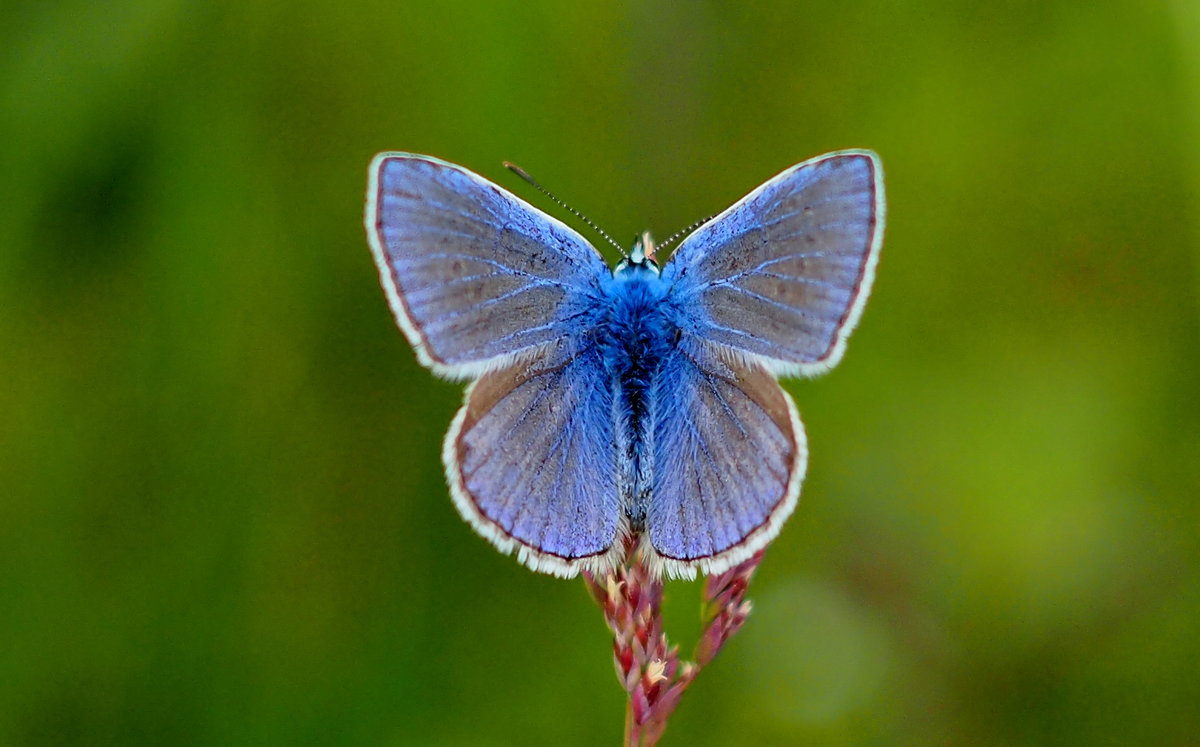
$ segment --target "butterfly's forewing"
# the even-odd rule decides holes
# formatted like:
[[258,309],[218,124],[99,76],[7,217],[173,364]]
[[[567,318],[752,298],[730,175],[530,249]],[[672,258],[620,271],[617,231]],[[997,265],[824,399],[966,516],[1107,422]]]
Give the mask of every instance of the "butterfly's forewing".
[[772,539],[794,507],[805,470],[807,454],[804,433],[793,404],[771,373],[757,363],[749,363],[693,336],[683,336],[675,352],[664,361],[651,397],[662,415],[656,418],[654,433],[655,478],[645,526],[650,545],[671,575],[690,575],[696,567],[706,574],[719,573],[748,557]]
[[617,468],[611,387],[606,384],[599,352],[594,348],[568,350],[568,346],[555,344],[533,363],[523,362],[484,374],[470,389],[446,439],[443,456],[456,505],[467,520],[503,552],[517,551],[518,559],[535,570],[573,577],[580,569],[604,570],[612,566],[622,549],[623,515],[616,484]]
[[883,231],[884,209],[881,168],[877,157],[869,151],[841,151],[804,162],[779,174],[685,238],[664,268],[662,277],[673,285],[672,300],[694,318],[695,331],[707,339],[762,361],[774,374],[811,375],[825,371],[841,358],[846,338],[857,321],[872,282]]
[[594,289],[597,278],[608,269],[596,251],[576,232],[499,187],[462,168],[429,157],[385,152],[371,162],[365,224],[383,284],[397,321],[416,350],[420,361],[440,374],[454,378],[468,378],[501,366],[523,353],[564,336],[564,322]]

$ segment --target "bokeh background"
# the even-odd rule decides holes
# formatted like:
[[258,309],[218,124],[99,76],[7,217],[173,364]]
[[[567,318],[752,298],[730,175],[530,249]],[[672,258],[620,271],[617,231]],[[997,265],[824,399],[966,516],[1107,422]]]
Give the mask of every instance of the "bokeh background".
[[[1200,502],[1200,315],[1197,310],[1200,173],[1200,6],[1187,0],[814,2],[223,2],[68,0],[3,4],[0,44],[0,744],[234,744],[611,745],[620,741],[624,697],[612,674],[608,633],[580,582],[537,576],[497,553],[457,518],[443,482],[438,446],[462,391],[421,369],[388,312],[360,225],[367,161],[380,149],[429,153],[470,167],[563,215],[499,166],[515,160],[623,241],[648,227],[660,237],[725,206],[787,165],[834,148],[873,147],[884,160],[891,216],[875,293],[841,367],[819,381],[789,383],[808,425],[813,460],[799,509],[770,551],[752,588],[754,616],[685,698],[665,744],[1194,744],[1200,729]],[[668,586],[668,625],[685,646],[696,637],[696,584]]]

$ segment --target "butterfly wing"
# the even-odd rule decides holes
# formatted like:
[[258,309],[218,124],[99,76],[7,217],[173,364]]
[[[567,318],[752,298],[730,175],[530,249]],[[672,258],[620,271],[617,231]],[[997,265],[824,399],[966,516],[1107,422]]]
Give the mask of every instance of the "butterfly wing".
[[807,453],[804,432],[792,401],[768,370],[757,362],[748,362],[694,336],[683,336],[675,352],[664,361],[652,392],[652,401],[664,416],[655,419],[653,444],[655,469],[645,528],[649,544],[669,575],[690,577],[697,568],[706,574],[720,573],[752,555],[773,539],[795,506],[806,467]]
[[605,380],[599,352],[593,347],[575,350],[565,343],[555,343],[536,358],[486,373],[470,387],[444,443],[443,458],[456,506],[465,519],[504,553],[516,551],[520,561],[533,569],[566,577],[586,568],[598,572],[611,568],[623,550],[624,521],[616,483],[617,470],[611,385]]
[[607,267],[599,255],[578,233],[496,185],[467,170],[433,158],[401,153],[380,153],[370,166],[365,225],[382,282],[396,319],[424,365],[449,378],[469,378],[503,366],[523,353],[564,336],[564,324],[584,305]]
[[856,323],[870,290],[882,238],[885,211],[880,160],[870,151],[841,151],[798,164],[770,180],[685,238],[664,268],[662,277],[672,284],[672,301],[694,317],[696,334],[759,360],[772,372],[783,375],[815,375],[833,366],[841,357],[847,337]]

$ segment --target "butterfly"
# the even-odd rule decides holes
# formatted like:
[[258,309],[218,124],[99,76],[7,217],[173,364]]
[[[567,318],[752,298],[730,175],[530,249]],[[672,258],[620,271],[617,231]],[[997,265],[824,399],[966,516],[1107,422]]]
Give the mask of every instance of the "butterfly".
[[534,570],[569,578],[582,570],[601,575],[623,562],[627,551],[639,552],[655,572],[677,577],[720,573],[754,554],[776,536],[796,504],[807,465],[807,441],[795,405],[775,377],[817,375],[838,363],[870,291],[882,241],[885,209],[880,161],[870,150],[845,150],[816,157],[783,171],[689,234],[660,268],[648,232],[613,269],[577,231],[466,168],[431,157],[397,152],[380,153],[370,164],[365,216],[367,235],[394,318],[424,365],[443,378],[472,381],[444,441],[442,458],[455,507],[478,533]]

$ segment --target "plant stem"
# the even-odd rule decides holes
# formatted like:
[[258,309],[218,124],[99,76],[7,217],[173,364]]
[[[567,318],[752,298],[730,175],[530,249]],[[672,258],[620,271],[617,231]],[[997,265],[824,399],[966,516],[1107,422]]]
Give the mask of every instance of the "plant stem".
[[[713,659],[731,637],[739,630],[751,611],[751,603],[744,598],[748,584],[762,557],[761,551],[744,562],[718,575],[707,577],[703,594],[703,614],[705,627],[691,661],[680,660],[678,649],[670,646],[663,628],[661,609],[664,580],[652,572],[640,554],[632,551],[627,557],[627,565],[614,569],[602,581],[585,572],[583,576],[589,591],[604,613],[606,622],[614,635],[613,650],[617,676],[627,694],[624,740],[625,747],[653,747],[665,731],[668,720],[699,671]],[[629,548],[636,547],[636,538],[631,538]]]

